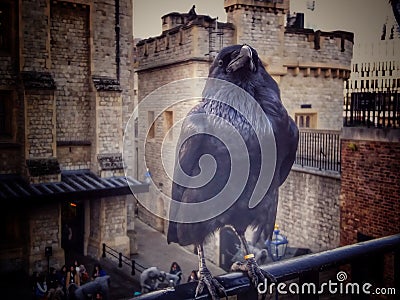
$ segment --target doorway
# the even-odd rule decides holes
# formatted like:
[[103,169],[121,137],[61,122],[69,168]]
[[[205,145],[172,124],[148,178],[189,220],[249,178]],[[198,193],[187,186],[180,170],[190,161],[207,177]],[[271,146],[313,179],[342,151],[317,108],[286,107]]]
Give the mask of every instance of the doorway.
[[62,235],[62,241],[61,245],[65,252],[65,259],[67,263],[71,261],[69,260],[76,255],[83,255],[84,243],[84,206],[82,201],[67,201],[62,203],[61,217]]

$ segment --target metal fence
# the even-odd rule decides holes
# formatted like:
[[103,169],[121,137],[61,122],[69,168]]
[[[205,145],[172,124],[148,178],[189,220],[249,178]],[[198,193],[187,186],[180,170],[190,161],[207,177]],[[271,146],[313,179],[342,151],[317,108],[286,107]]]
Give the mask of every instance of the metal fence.
[[340,131],[325,130],[301,129],[299,133],[299,143],[296,155],[295,164],[304,167],[308,167],[326,171],[340,172],[341,168],[340,161],[341,161],[340,144]]
[[108,246],[104,243],[103,242],[102,251],[102,257],[105,258],[108,254],[112,257],[118,261],[118,268],[122,268],[123,264],[131,268],[131,275],[135,275],[137,271],[141,273],[147,268],[138,263],[134,260],[132,260],[116,250]]
[[[318,253],[301,256],[263,266],[260,268],[276,277],[277,283],[269,283],[269,290],[265,285],[261,291],[266,293],[271,298],[293,299],[294,297],[289,297],[290,293],[289,286],[293,287],[295,299],[337,299],[357,297],[368,297],[365,288],[372,294],[377,286],[381,287],[380,292],[384,291],[388,297],[398,297],[400,282],[400,268],[398,268],[400,260],[400,234],[390,236],[346,246]],[[223,286],[228,296],[236,296],[236,300],[244,300],[259,299],[259,295],[247,276],[239,272],[234,272],[215,277]],[[131,299],[149,300],[193,299],[197,283],[191,282],[171,288],[160,290],[139,296]],[[392,286],[382,287],[382,279],[388,277],[391,272],[393,277]],[[207,292],[203,292],[197,299],[209,299]],[[321,276],[322,273],[333,269],[328,275]],[[327,285],[335,287],[332,291]],[[271,296],[270,289],[275,290]],[[301,287],[297,294],[297,286]],[[392,256],[389,260],[387,255]],[[378,262],[378,265],[373,262]]]
[[348,127],[353,126],[360,126],[382,128],[400,128],[400,96],[398,92],[387,90],[388,91],[368,92],[353,92],[345,97],[345,109],[344,126]]

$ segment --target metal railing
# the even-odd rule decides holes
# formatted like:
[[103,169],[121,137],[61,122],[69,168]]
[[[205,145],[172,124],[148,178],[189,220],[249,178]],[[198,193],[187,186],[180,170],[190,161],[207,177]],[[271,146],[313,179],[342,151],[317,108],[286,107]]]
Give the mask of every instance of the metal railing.
[[[325,296],[339,298],[346,296],[352,296],[351,294],[343,295],[346,291],[355,292],[358,283],[365,289],[365,283],[369,284],[373,282],[355,282],[356,267],[363,266],[371,267],[374,261],[382,259],[382,274],[378,274],[381,278],[388,276],[383,267],[391,266],[386,261],[392,262],[394,282],[392,287],[386,289],[397,297],[400,291],[395,289],[400,286],[400,271],[398,267],[400,262],[400,234],[397,234],[342,247],[314,254],[310,254],[276,262],[260,268],[276,277],[277,283],[267,283],[276,289],[273,295],[277,298],[280,294],[279,289],[279,284],[282,290],[284,284],[288,287],[290,281],[308,289],[297,294],[299,299],[318,299]],[[223,286],[228,296],[236,296],[238,300],[245,300],[258,299],[259,295],[257,289],[253,287],[247,276],[239,272],[234,272],[215,277]],[[169,288],[148,293],[131,299],[140,300],[146,300],[193,299],[197,283],[191,282]],[[321,282],[321,279],[327,279],[320,275],[323,271],[331,270],[337,267],[338,272],[329,284],[336,286],[337,295],[333,295],[331,290],[324,289],[325,295],[320,294],[320,289],[326,286],[327,282]],[[383,263],[383,255],[389,253],[394,256],[394,260],[388,259]],[[196,299],[209,299],[208,292],[204,292]],[[346,269],[350,269],[351,278],[347,278]]]
[[345,97],[345,111],[344,126],[348,127],[357,126],[384,128],[400,128],[400,94],[396,91],[391,91],[388,89],[387,91],[369,92],[353,92]]
[[300,129],[299,134],[299,142],[295,160],[295,164],[304,167],[314,168],[320,170],[340,172],[341,168],[340,161],[341,161],[340,144],[340,131],[327,130]]
[[118,268],[122,268],[123,264],[124,264],[131,268],[131,274],[133,277],[136,273],[136,271],[137,271],[141,273],[147,268],[138,263],[133,259],[131,259],[125,256],[120,252],[108,246],[104,243],[102,245],[102,257],[105,258],[107,253],[108,254],[118,260]]

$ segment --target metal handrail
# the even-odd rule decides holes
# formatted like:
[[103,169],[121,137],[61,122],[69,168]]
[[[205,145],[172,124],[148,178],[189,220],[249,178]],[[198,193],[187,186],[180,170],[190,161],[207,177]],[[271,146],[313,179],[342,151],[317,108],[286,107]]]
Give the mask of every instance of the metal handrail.
[[[386,253],[394,251],[395,255],[394,264],[398,263],[400,258],[400,234],[389,236],[342,247],[314,254],[310,254],[276,262],[265,266],[261,266],[262,269],[275,277],[278,283],[290,280],[297,279],[301,282],[308,282],[319,283],[319,272],[354,262],[371,255],[382,255]],[[256,290],[251,284],[248,277],[239,272],[234,272],[215,277],[223,285],[228,296],[237,295],[237,299],[258,299],[258,295]],[[174,287],[148,293],[131,299],[140,300],[146,300],[193,299],[197,283],[195,282],[189,282]],[[394,268],[395,286],[400,286],[399,282],[400,270]],[[318,299],[320,295],[299,295],[299,299]],[[209,295],[205,292],[196,299],[208,299]]]
[[137,271],[141,273],[147,268],[135,261],[135,260],[123,255],[122,253],[108,246],[104,243],[103,242],[102,253],[102,257],[105,258],[107,253],[118,260],[118,267],[122,269],[123,263],[131,268],[131,274],[133,277],[136,273],[136,271]]

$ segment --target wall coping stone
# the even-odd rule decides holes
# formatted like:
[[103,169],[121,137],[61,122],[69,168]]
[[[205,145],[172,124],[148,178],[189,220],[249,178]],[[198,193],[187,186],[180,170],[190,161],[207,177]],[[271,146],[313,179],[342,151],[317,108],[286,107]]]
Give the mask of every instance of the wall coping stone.
[[355,127],[342,127],[342,140],[358,140],[383,142],[387,142],[400,143],[400,129],[384,128],[377,128]]
[[304,167],[302,167],[298,165],[293,165],[292,170],[293,171],[305,173],[318,176],[331,178],[341,180],[341,174],[337,172],[323,170],[319,170],[314,168]]

